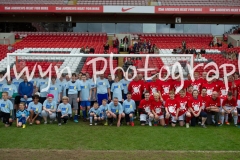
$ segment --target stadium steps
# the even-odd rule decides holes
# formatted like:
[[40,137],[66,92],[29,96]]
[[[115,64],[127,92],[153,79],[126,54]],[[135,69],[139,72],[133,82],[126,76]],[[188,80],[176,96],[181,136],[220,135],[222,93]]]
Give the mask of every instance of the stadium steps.
[[82,57],[81,61],[79,63],[77,68],[76,73],[79,73],[82,69],[84,65],[86,62],[87,57]]

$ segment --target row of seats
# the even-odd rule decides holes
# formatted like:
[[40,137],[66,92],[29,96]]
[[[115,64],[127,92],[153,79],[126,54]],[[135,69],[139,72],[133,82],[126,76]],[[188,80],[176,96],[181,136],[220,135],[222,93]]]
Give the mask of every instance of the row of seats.
[[[40,56],[36,56],[32,53],[30,52],[42,50],[44,52],[50,52],[51,50],[51,48],[45,48],[44,51],[42,49],[36,48],[26,48],[22,49],[18,49],[13,52],[19,54],[18,56],[18,60],[22,62],[30,61],[34,63],[29,63],[30,65],[30,72],[32,67],[34,66],[36,61],[41,63],[37,63],[39,64],[44,64],[40,66],[42,66],[44,72],[47,69],[50,64],[52,64],[52,71],[53,71],[55,71],[54,66],[56,66],[61,70],[65,68],[67,66],[70,68],[71,72],[75,72],[80,70],[79,65],[81,61],[82,57],[76,56],[72,57],[56,56],[47,57]],[[80,51],[81,48],[67,48],[65,49],[62,50],[69,52],[64,54],[73,54],[77,55],[81,54]],[[7,61],[7,57],[5,57],[0,63],[0,71],[6,71]],[[10,59],[10,66],[12,66],[14,65],[16,61],[16,57],[11,56]],[[16,69],[20,70],[27,65],[18,65],[18,68]],[[29,56],[21,55],[22,54],[30,53],[29,54]],[[12,70],[11,71],[11,76],[15,75],[14,74]],[[67,73],[67,69],[66,71],[65,69],[63,73]],[[54,75],[56,74],[53,72],[53,76]],[[44,53],[39,53],[42,54]]]
[[82,36],[86,37],[91,36],[89,37],[93,36],[102,37],[107,37],[107,34],[105,33],[99,33],[95,32],[97,33],[85,32],[22,32],[14,31],[16,32],[11,32],[15,34],[15,38],[16,36],[21,38],[21,39],[26,37],[29,36]]
[[8,52],[8,46],[6,45],[0,45],[0,60],[1,60],[5,57],[7,52]]
[[[92,65],[87,65],[87,61],[88,62],[94,58],[92,58],[88,57],[86,60],[86,62],[85,62],[83,67],[81,71],[81,72],[85,73],[87,72],[91,75],[93,74],[93,70]],[[103,69],[104,65],[105,65],[103,61],[97,61],[96,66],[96,70],[99,71]],[[110,73],[109,58],[106,58],[107,62],[107,67],[105,72],[104,73],[105,76],[108,76]],[[113,69],[117,67],[118,65],[118,60],[113,59],[113,63],[112,66],[113,64]]]

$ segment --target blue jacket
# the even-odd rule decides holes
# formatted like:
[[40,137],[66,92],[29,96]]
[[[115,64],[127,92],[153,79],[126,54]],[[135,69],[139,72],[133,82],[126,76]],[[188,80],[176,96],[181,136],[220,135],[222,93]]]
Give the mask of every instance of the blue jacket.
[[25,95],[27,95],[27,97],[31,97],[33,93],[33,84],[30,82],[21,82],[19,85],[19,91],[18,91],[20,96],[23,97]]

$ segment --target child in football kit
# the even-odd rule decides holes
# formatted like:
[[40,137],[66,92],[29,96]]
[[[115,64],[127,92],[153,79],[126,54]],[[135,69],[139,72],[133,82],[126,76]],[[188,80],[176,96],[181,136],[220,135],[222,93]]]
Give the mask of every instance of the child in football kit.
[[186,96],[186,92],[185,89],[181,89],[183,90],[180,90],[179,95],[180,96],[176,98],[176,101],[178,101],[180,105],[178,117],[179,123],[180,126],[184,126],[184,120],[186,116],[186,128],[189,128],[189,123],[191,119],[191,114],[188,110],[187,103],[189,98],[190,97]]
[[63,97],[62,98],[63,103],[59,104],[57,111],[58,117],[57,115],[58,121],[58,126],[61,126],[61,120],[65,121],[64,122],[64,124],[66,124],[68,119],[69,119],[69,115],[73,114],[72,113],[72,109],[70,104],[68,103],[69,99],[69,98],[65,96]]
[[19,105],[19,109],[16,114],[17,120],[16,124],[18,128],[19,127],[26,128],[26,123],[29,117],[29,111],[25,109],[25,103],[23,102],[22,101]]
[[123,114],[123,109],[121,104],[118,102],[118,98],[116,97],[112,100],[114,101],[109,104],[107,116],[110,123],[110,127],[112,125],[113,121],[113,119],[117,119],[117,127],[121,127],[120,126],[122,123],[122,121],[125,116],[124,112]]
[[168,125],[170,116],[171,116],[172,127],[175,127],[176,125],[176,123],[178,119],[178,117],[180,105],[178,101],[176,101],[175,97],[175,93],[172,89],[169,93],[170,98],[166,100],[165,105],[165,109],[166,113],[165,118],[165,124]]
[[31,125],[35,122],[38,126],[41,122],[42,118],[41,114],[42,110],[42,105],[39,101],[40,97],[38,95],[34,95],[33,98],[33,102],[30,102],[28,106],[28,110],[30,115],[29,116],[29,124]]
[[[228,92],[227,98],[223,100],[222,106],[221,117],[220,115],[221,122],[223,125],[224,118],[224,114],[231,114],[229,113],[233,114],[234,124],[235,126],[239,126],[237,124],[238,116],[237,107],[236,109],[237,105],[237,102],[235,98],[233,96],[232,92]],[[225,121],[228,126],[229,124],[228,119],[226,117]]]
[[201,120],[202,120],[201,122],[201,126],[202,128],[206,128],[205,124],[207,117],[207,115],[202,108],[203,108],[202,101],[201,97],[198,94],[198,90],[194,90],[193,92],[193,96],[190,100],[189,98],[188,105],[188,109],[190,110],[191,114],[191,126],[195,126],[196,124],[196,118],[198,117],[202,117]]
[[5,125],[5,127],[8,127],[12,125],[12,118],[13,106],[12,102],[8,99],[8,92],[2,92],[2,99],[0,101],[0,118],[2,118],[3,122]]
[[123,103],[123,110],[125,114],[125,118],[127,125],[129,125],[134,126],[134,122],[133,119],[135,118],[133,118],[135,110],[136,110],[136,106],[135,102],[131,99],[131,93],[129,93],[131,92],[127,93],[127,98]]
[[107,101],[108,103],[107,99],[103,99],[102,101],[102,105],[100,107],[101,112],[100,116],[102,120],[106,120],[105,121],[104,125],[107,126],[108,124],[108,120],[107,116],[108,110],[108,106]]
[[145,99],[141,100],[140,103],[139,107],[140,119],[140,123],[142,126],[146,126],[145,125],[147,121],[147,117],[148,118],[148,122],[149,126],[152,126],[152,121],[154,117],[154,116],[151,111],[151,100],[148,98],[150,98],[150,94],[149,92],[145,92]]
[[162,126],[164,126],[165,125],[164,118],[162,111],[162,101],[160,101],[160,97],[159,93],[155,93],[153,94],[154,98],[154,99],[151,104],[151,110],[154,116],[154,126],[157,126],[158,124],[159,121]]
[[90,121],[90,125],[92,125],[92,121],[94,120],[95,125],[97,125],[97,121],[100,121],[101,119],[100,114],[101,116],[101,109],[99,107],[98,103],[96,102],[95,101],[93,106],[89,111]]

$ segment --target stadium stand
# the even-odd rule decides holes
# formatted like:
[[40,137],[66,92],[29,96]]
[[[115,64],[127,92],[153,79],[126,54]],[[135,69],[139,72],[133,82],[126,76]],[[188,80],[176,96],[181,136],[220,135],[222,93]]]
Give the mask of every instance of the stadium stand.
[[[78,0],[76,5],[112,5],[139,6],[145,6],[149,5],[149,2],[157,2],[158,5],[167,6],[232,6],[232,7],[236,6],[240,6],[240,1],[236,0],[150,0],[152,1],[146,0]],[[33,1],[25,0],[1,0],[0,4],[36,4],[55,5],[64,5],[68,4],[69,0],[31,0]]]
[[[77,72],[81,71],[92,73],[92,65],[86,65],[85,61],[91,60],[91,58],[81,58],[83,57],[75,58],[53,57],[49,58],[35,57],[21,56],[21,53],[38,54],[44,54],[48,53],[57,54],[84,54],[79,52],[83,46],[85,49],[87,46],[95,48],[95,53],[99,54],[104,52],[103,44],[105,44],[107,40],[107,33],[77,33],[55,32],[15,32],[15,35],[19,35],[23,40],[13,45],[14,49],[14,53],[19,53],[18,65],[17,67],[20,71],[23,67],[27,66],[29,67],[29,71],[33,71],[32,70],[35,64],[42,64],[43,71],[47,69],[51,62],[53,66],[57,65],[61,70],[67,66],[71,65],[70,66],[72,72]],[[1,64],[1,71],[6,71],[6,67],[7,61],[6,54],[8,51],[6,45],[1,45],[0,47],[2,63]],[[108,53],[117,53],[116,48],[110,47]],[[98,61],[97,66],[97,70],[100,70],[104,64]],[[113,61],[113,68],[118,66],[117,60],[115,58]],[[10,62],[12,67],[16,59],[11,58]],[[108,66],[105,74],[107,75],[111,72]],[[53,75],[57,74],[52,66]],[[13,71],[11,68],[11,74],[13,77]]]
[[231,7],[236,6],[240,6],[240,1],[238,0],[158,0],[159,4],[161,4],[163,6],[233,6]]
[[[78,0],[77,3],[77,5],[129,5],[140,6],[144,6],[148,5],[148,0],[136,0],[132,1],[128,0]],[[0,3],[1,4],[34,4],[57,5],[63,5],[68,4],[68,0],[36,0],[32,1],[26,0],[2,0]]]

